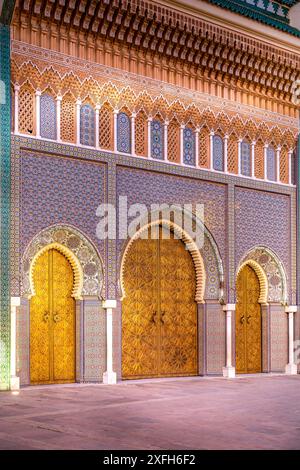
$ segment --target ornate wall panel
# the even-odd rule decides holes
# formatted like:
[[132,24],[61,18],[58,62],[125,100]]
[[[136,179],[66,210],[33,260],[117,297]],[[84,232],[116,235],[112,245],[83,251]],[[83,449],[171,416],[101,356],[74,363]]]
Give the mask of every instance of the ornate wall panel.
[[113,110],[111,106],[106,102],[101,108],[99,114],[99,146],[104,149],[113,150],[114,146],[114,129],[113,114]]
[[280,165],[279,169],[280,173],[280,181],[287,184],[289,181],[289,160],[288,149],[284,146],[285,147],[281,148],[280,155]]
[[63,98],[61,104],[61,130],[60,128],[61,135],[61,139],[64,141],[74,143],[76,140],[76,123],[75,104],[75,100],[71,93],[67,93]]
[[187,165],[195,166],[195,134],[193,129],[189,127],[185,127],[183,131],[183,163]]
[[40,98],[40,133],[42,138],[56,140],[57,136],[57,130],[56,107],[56,103],[54,97],[47,93],[43,93]]
[[270,345],[271,367],[271,371],[276,372],[285,372],[285,367],[288,362],[288,324],[287,315],[284,311],[283,307],[275,305],[270,305]]
[[84,104],[80,109],[80,143],[84,145],[95,146],[95,112],[93,108],[90,104]]
[[135,151],[136,155],[143,156],[147,156],[148,148],[147,150],[148,142],[148,127],[147,118],[146,114],[142,111],[140,111],[137,115],[135,121]]
[[238,144],[236,135],[232,134],[231,134],[228,139],[227,163],[228,172],[236,174],[238,173]]
[[210,142],[209,131],[207,127],[203,127],[200,132],[199,137],[199,165],[205,168],[209,168],[210,166]]
[[19,94],[19,132],[26,134],[33,135],[35,134],[35,97],[34,90],[31,86],[26,83],[26,84],[21,87]]
[[124,112],[120,112],[117,116],[117,149],[119,152],[126,153],[130,153],[131,151],[131,130],[130,119],[128,115]]
[[179,124],[174,120],[173,120],[169,123],[168,128],[168,160],[172,162],[179,163],[180,161],[180,133]]
[[267,152],[267,179],[271,181],[276,181],[276,158],[275,151],[273,147],[268,147]]
[[258,178],[263,179],[264,177],[264,170],[265,172],[264,165],[264,146],[263,142],[260,140],[256,143],[255,150],[255,177]]
[[[25,248],[33,238],[45,227],[49,227],[55,224],[75,226],[90,238],[97,248],[101,256],[104,257],[104,243],[96,237],[96,228],[99,220],[96,215],[96,210],[99,204],[105,200],[105,170],[104,165],[97,163],[84,163],[80,159],[76,160],[68,158],[55,157],[43,154],[23,151],[22,156],[21,174],[22,182],[20,204],[22,216],[20,226],[20,238],[21,242],[20,255],[24,253]],[[81,203],[88,200],[88,206]]]
[[246,141],[241,142],[241,164],[240,162],[241,170],[241,174],[245,176],[251,176],[251,148],[250,144]]
[[[287,274],[289,285],[290,277],[290,198],[286,196],[277,194],[240,188],[236,188],[235,210],[236,224],[235,232],[236,242],[236,267],[241,261],[247,252],[251,250],[256,246],[267,247],[274,251],[281,261]],[[273,285],[279,287],[275,269],[274,274]],[[264,260],[264,258],[260,260],[260,265]]]
[[155,119],[151,121],[151,157],[157,159],[163,160],[164,158],[164,131],[163,124],[160,120],[156,119]]
[[213,169],[219,171],[224,171],[224,143],[222,137],[218,135],[214,135],[213,138]]
[[206,365],[208,374],[221,374],[225,363],[225,317],[221,304],[212,303],[208,302],[206,306],[206,339],[205,337],[207,354]]

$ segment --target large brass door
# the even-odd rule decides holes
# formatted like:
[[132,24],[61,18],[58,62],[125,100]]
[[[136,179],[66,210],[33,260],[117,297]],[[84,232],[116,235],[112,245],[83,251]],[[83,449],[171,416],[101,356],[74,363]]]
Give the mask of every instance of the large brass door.
[[197,375],[197,305],[195,301],[195,289],[196,285],[195,272],[192,258],[181,240],[175,239],[171,232],[171,239],[162,239],[162,228],[160,228],[159,239],[154,240],[150,239],[150,234],[148,240],[139,239],[134,242],[131,247],[125,263],[124,280],[126,295],[122,305],[122,372],[123,378],[130,379],[148,377],[159,377]]
[[260,289],[258,277],[254,271],[250,266],[246,265],[239,274],[237,280],[237,293],[236,316],[236,373],[256,373],[261,372],[261,308],[258,302],[260,294]]
[[73,270],[67,258],[55,249],[51,249],[42,254],[37,261],[34,269],[33,278],[35,293],[30,302],[30,376],[32,384],[63,383],[75,381],[75,302],[71,295],[74,281]]

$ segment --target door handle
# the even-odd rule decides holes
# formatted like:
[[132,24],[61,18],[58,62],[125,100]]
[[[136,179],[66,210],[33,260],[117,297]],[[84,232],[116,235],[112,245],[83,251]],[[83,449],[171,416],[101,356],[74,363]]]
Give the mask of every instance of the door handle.
[[250,315],[248,316],[247,317],[247,324],[251,323],[249,322],[251,321],[249,321],[252,316]]
[[43,315],[43,319],[45,323],[46,322],[49,320],[50,314],[49,312],[45,311]]
[[165,311],[162,311],[161,314],[161,318],[160,319],[162,324],[166,323],[164,321]]
[[244,319],[245,319],[243,314],[240,318],[240,323],[243,324],[244,324]]
[[61,316],[57,313],[54,313],[53,315],[53,319],[55,323],[56,323],[62,320]]
[[151,318],[150,322],[154,323],[155,324],[156,323],[155,318],[156,320],[157,311],[154,311]]

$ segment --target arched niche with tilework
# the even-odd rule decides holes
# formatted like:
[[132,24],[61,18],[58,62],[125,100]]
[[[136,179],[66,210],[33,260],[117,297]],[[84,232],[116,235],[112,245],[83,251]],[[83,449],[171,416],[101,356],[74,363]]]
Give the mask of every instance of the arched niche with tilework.
[[22,260],[22,296],[29,298],[34,295],[33,274],[33,269],[38,258],[46,251],[50,249],[56,249],[66,256],[72,266],[74,274],[74,286],[72,294],[74,298],[80,299],[84,296],[96,296],[102,299],[103,281],[103,264],[96,248],[88,238],[75,228],[65,225],[56,225],[45,229],[40,232],[32,239],[24,253]]
[[251,248],[240,262],[237,269],[236,276],[237,277],[242,268],[247,264],[254,269],[258,277],[260,284],[260,297],[259,302],[265,304],[269,302],[274,302],[286,304],[288,300],[287,287],[287,276],[283,265],[278,256],[269,248],[261,246]]

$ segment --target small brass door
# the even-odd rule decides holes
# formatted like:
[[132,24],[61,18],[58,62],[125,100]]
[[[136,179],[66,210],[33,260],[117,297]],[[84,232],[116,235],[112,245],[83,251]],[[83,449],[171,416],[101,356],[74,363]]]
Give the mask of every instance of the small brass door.
[[55,249],[51,249],[42,254],[38,259],[34,268],[33,278],[35,293],[30,302],[30,378],[32,384],[62,383],[75,381],[75,302],[72,296],[74,278],[72,268],[67,258]]
[[256,373],[261,372],[261,308],[259,303],[260,289],[258,277],[255,272],[250,266],[246,265],[239,274],[237,280],[237,293],[236,316],[236,373]]
[[128,379],[147,377],[159,377],[197,375],[197,305],[195,301],[195,294],[196,282],[194,265],[190,254],[181,240],[175,239],[173,232],[170,239],[162,239],[162,228],[159,227],[159,239],[150,239],[145,240],[139,239],[132,244],[125,263],[124,280],[126,296],[122,304],[122,377]]

